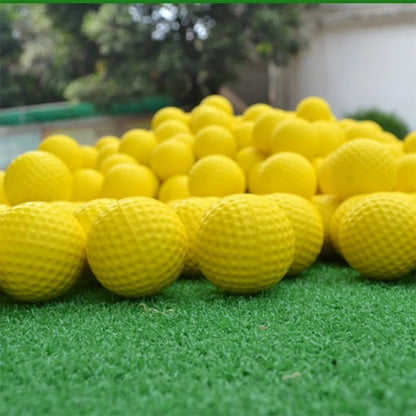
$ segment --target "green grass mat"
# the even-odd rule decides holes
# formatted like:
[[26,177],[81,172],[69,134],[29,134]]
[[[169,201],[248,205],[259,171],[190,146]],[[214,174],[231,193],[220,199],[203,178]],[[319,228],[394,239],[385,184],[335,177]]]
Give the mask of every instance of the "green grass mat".
[[373,282],[358,278],[356,273],[344,266],[319,263],[295,279],[285,279],[269,292],[249,297],[226,295],[204,281],[179,281],[158,296],[135,301],[122,299],[99,287],[87,287],[58,300],[38,305],[19,304],[0,294],[0,415],[90,415],[105,416],[211,415],[242,416],[387,415],[414,416],[416,407],[416,276],[392,283]]

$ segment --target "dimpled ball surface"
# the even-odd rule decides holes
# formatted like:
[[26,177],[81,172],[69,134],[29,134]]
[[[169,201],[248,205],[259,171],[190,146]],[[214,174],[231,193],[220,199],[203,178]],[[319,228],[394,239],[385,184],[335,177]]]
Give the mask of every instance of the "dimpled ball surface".
[[4,190],[7,198],[11,205],[16,205],[24,202],[33,201],[42,201],[69,200],[72,192],[72,181],[71,174],[67,166],[57,157],[52,154],[41,151],[32,151],[19,155],[7,168],[4,180]]
[[168,120],[174,119],[182,121],[186,124],[186,115],[184,111],[179,108],[171,106],[169,106],[161,109],[156,112],[153,117],[151,122],[151,126],[152,130],[156,130],[157,126]]
[[250,194],[240,194],[226,197],[212,206],[202,218],[197,239],[197,256],[199,267],[206,278],[214,285],[226,291],[233,293],[254,293],[270,288],[283,278],[292,263],[294,254],[294,233],[289,220],[284,212],[275,204],[264,197]]
[[71,199],[73,201],[85,201],[92,200],[100,196],[104,177],[101,173],[95,170],[91,169],[76,169],[72,174],[72,185],[73,183]]
[[405,192],[416,192],[416,153],[409,153],[398,159],[398,163],[397,176],[396,181],[395,190]]
[[304,197],[308,199],[312,197],[316,192],[317,184],[316,173],[311,163],[304,157],[298,154],[290,152],[282,152],[269,157],[264,161],[259,169],[258,178],[253,187],[252,192],[259,194],[267,194],[279,192],[296,194]]
[[236,154],[236,140],[230,131],[224,127],[216,125],[210,125],[198,131],[195,137],[194,150],[195,154],[198,159],[213,154],[222,154],[231,158],[234,158]]
[[296,275],[309,267],[314,263],[320,252],[323,244],[324,231],[322,221],[317,210],[310,201],[297,195],[281,193],[267,195],[268,199],[278,204],[281,209],[285,212],[291,223],[295,238],[295,246],[294,259],[287,275]]
[[324,231],[324,237],[323,244],[320,255],[325,257],[333,254],[335,249],[334,248],[330,238],[330,228],[331,220],[340,202],[336,196],[332,195],[319,194],[312,197],[311,201],[314,205],[318,211],[321,217],[322,222]]
[[183,269],[187,247],[187,239],[185,227],[173,209],[159,201],[145,197],[132,197],[121,200],[110,206],[94,221],[87,239],[87,259],[94,274],[103,286],[117,294],[128,297],[139,297],[149,295],[160,291],[174,282],[178,277]]
[[222,155],[210,155],[198,160],[189,172],[189,191],[192,196],[224,196],[232,194],[242,193],[245,191],[246,181],[244,172],[238,164],[232,159]]
[[153,197],[156,195],[159,185],[157,177],[151,169],[144,165],[124,164],[119,164],[110,169],[110,171],[105,175],[101,192],[101,197],[120,199],[132,196],[142,196]]
[[83,203],[84,202],[78,201],[53,201],[48,204],[51,206],[57,207],[63,210],[72,215]]
[[318,153],[319,145],[319,138],[315,128],[314,128],[312,124],[299,117],[294,117],[283,121],[276,126],[271,135],[270,141],[272,153],[287,152],[292,152],[300,154],[311,161]]
[[231,116],[235,113],[234,112],[232,105],[228,99],[223,96],[219,95],[211,95],[204,98],[201,102],[201,104],[205,104],[210,105],[219,109]]
[[330,106],[325,100],[320,97],[311,96],[303,99],[299,102],[296,108],[296,112],[297,116],[309,121],[324,120],[331,120],[332,116],[332,112]]
[[127,154],[135,158],[137,162],[146,165],[150,164],[150,157],[151,153],[156,146],[157,145],[157,141],[153,133],[148,131],[144,129],[133,129],[128,131],[122,136],[119,147],[119,153]]
[[99,198],[85,203],[80,206],[75,210],[73,214],[78,221],[81,225],[84,230],[86,235],[88,235],[92,224],[97,217],[110,205],[117,201],[116,199],[106,198]]
[[189,184],[189,179],[188,175],[176,175],[169,178],[160,186],[158,194],[158,199],[163,202],[166,203],[173,200],[186,198],[190,197],[189,189],[188,182]]
[[38,150],[44,151],[53,154],[62,160],[68,167],[71,171],[82,167],[82,151],[77,141],[71,137],[63,134],[56,134],[47,137],[39,144]]
[[3,183],[5,174],[5,172],[0,170],[0,204],[8,205],[9,204],[5,194],[4,191]]
[[221,199],[217,197],[192,197],[178,201],[173,201],[169,204],[175,211],[181,219],[185,227],[188,238],[188,249],[183,274],[189,277],[196,277],[200,273],[197,261],[196,248],[197,235],[200,223],[202,218],[205,213],[213,204]]
[[374,140],[368,139],[355,139],[344,144],[332,153],[322,162],[318,175],[320,187],[323,192],[327,194],[337,194],[341,199],[345,199],[353,195],[373,192],[386,191],[391,191],[396,183],[397,165],[394,157],[386,147]]
[[343,223],[346,217],[349,212],[357,203],[365,195],[355,195],[341,202],[338,206],[333,214],[330,222],[329,233],[330,239],[335,250],[339,254],[341,254],[341,250],[339,242],[339,233]]
[[375,193],[362,198],[346,217],[342,225],[339,236],[339,240],[342,252],[349,265],[368,278],[388,280],[402,277],[416,268],[416,206],[405,195],[390,193]]
[[73,216],[59,208],[44,202],[28,202],[12,208],[0,216],[0,284],[4,292],[17,299],[28,301],[40,301],[52,299],[66,292],[77,280],[80,276],[85,262],[85,234],[81,227]]
[[403,143],[403,149],[405,153],[416,153],[416,131],[412,131],[414,132],[411,132],[404,138]]

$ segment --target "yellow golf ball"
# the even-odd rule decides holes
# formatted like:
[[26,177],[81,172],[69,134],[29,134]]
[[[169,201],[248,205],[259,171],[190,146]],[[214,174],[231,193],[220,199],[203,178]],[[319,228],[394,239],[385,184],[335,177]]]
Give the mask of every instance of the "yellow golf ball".
[[4,171],[0,171],[0,204],[7,205],[9,205],[9,203],[6,197],[4,190],[4,181],[5,173]]
[[196,157],[199,159],[205,156],[216,154],[221,154],[233,158],[235,157],[237,148],[235,139],[229,130],[221,126],[215,125],[211,125],[199,130],[195,137],[194,150]]
[[185,122],[175,119],[164,121],[164,122],[158,125],[154,132],[155,138],[156,136],[157,141],[161,142],[171,138],[175,135],[181,133],[190,133],[190,130],[188,126]]
[[57,207],[63,210],[69,214],[73,215],[76,210],[81,206],[83,202],[79,201],[53,201],[48,203],[50,206]]
[[330,223],[329,229],[329,233],[330,239],[334,248],[337,253],[342,255],[339,240],[339,236],[340,230],[345,219],[348,214],[364,196],[363,194],[359,194],[351,197],[341,202],[336,209],[333,214]]
[[324,257],[328,257],[334,254],[335,250],[330,237],[330,228],[331,220],[340,202],[338,198],[334,195],[319,194],[312,197],[311,201],[318,211],[321,217],[324,233],[324,238],[322,247],[320,255]]
[[126,154],[132,157],[139,163],[146,165],[148,165],[150,161],[150,157],[151,153],[157,144],[157,140],[152,132],[142,129],[132,129],[123,134],[121,138],[119,147],[118,151],[121,153]]
[[142,165],[124,164],[120,164],[113,167],[105,176],[102,187],[101,197],[120,199],[132,196],[140,196],[155,197],[158,189],[158,181],[152,170],[147,167]]
[[172,176],[162,183],[159,189],[158,198],[161,201],[166,203],[173,200],[177,200],[186,198],[190,197],[189,186],[189,175],[176,175]]
[[252,169],[256,164],[265,160],[265,156],[261,151],[254,147],[245,147],[240,150],[237,154],[235,158],[236,161],[243,170],[248,178],[249,174]]
[[252,146],[252,141],[254,125],[254,122],[250,121],[244,121],[239,124],[235,127],[233,132],[237,147],[237,149],[242,149],[246,147]]
[[196,247],[197,239],[197,235],[202,217],[205,213],[212,205],[221,199],[217,197],[191,197],[186,199],[172,201],[169,205],[173,208],[184,224],[188,238],[188,247],[183,274],[189,277],[196,277],[200,275],[200,272],[197,260]]
[[319,147],[317,153],[318,157],[325,157],[334,151],[343,143],[344,139],[344,133],[341,128],[337,123],[323,120],[318,120],[312,124],[316,132],[318,137]]
[[101,193],[104,176],[99,172],[95,170],[91,169],[76,169],[72,174],[72,181],[73,185],[71,199],[73,201],[87,201],[98,198]]
[[319,147],[319,138],[312,124],[300,118],[293,117],[279,123],[270,136],[270,144],[272,153],[287,152],[293,152],[301,155],[310,160],[314,158],[317,155]]
[[317,186],[317,181],[315,171],[311,163],[305,158],[299,154],[288,152],[282,152],[269,157],[263,162],[258,173],[258,180],[251,192],[259,194],[268,194],[278,192],[291,193],[299,195],[309,199],[315,194]]
[[119,138],[115,136],[110,135],[106,135],[101,137],[95,142],[94,147],[100,150],[105,146],[109,144],[112,144],[117,146],[118,147],[119,142]]
[[244,172],[238,164],[234,160],[222,155],[211,155],[203,158],[196,162],[189,173],[189,191],[192,196],[223,196],[245,192],[246,181]]
[[172,208],[154,199],[143,197],[133,197],[121,200],[111,205],[97,217],[92,226],[87,241],[87,258],[92,271],[103,286],[117,294],[129,297],[139,297],[157,293],[174,282],[180,274],[184,265],[187,247],[187,237],[184,225]]
[[154,115],[151,122],[151,127],[154,131],[158,126],[164,122],[172,119],[181,121],[187,124],[187,120],[186,113],[181,109],[176,107],[168,106],[170,107],[165,107],[157,111]]
[[277,204],[284,211],[291,223],[294,232],[295,244],[294,258],[287,275],[297,275],[309,267],[314,263],[320,252],[323,244],[324,232],[323,225],[319,213],[310,201],[297,195],[280,193],[275,193],[266,196],[269,200]]
[[58,134],[49,136],[43,140],[38,147],[38,150],[48,152],[53,154],[62,160],[68,167],[72,171],[82,167],[83,159],[82,155],[82,151],[78,142],[71,137],[61,134]]
[[72,192],[72,180],[70,171],[63,161],[51,153],[40,151],[31,151],[20,155],[10,164],[6,171],[4,179],[4,189],[7,199],[13,206],[28,201],[42,201],[69,200]]
[[397,191],[408,192],[416,192],[416,153],[408,153],[398,159],[397,174],[395,188],[393,188]]
[[365,196],[357,204],[346,216],[339,233],[339,241],[342,253],[349,265],[368,278],[388,280],[400,278],[416,268],[416,205],[406,197],[396,193],[381,192]]
[[252,293],[266,290],[274,285],[283,278],[292,263],[294,255],[294,233],[289,220],[283,211],[274,203],[261,196],[249,194],[227,196],[212,206],[202,218],[198,233],[196,250],[199,267],[206,278],[214,285],[226,291],[234,293]]
[[173,176],[180,174],[187,174],[193,165],[195,160],[193,152],[190,146],[181,141],[174,139],[166,140],[158,144],[152,152],[150,160],[150,166],[157,176],[163,181]]
[[289,116],[282,110],[273,110],[271,111],[267,111],[260,115],[256,120],[253,127],[252,136],[252,145],[267,154],[271,152],[271,137],[273,132],[278,125]]
[[302,118],[311,122],[318,120],[332,120],[333,118],[331,109],[329,105],[323,98],[314,96],[310,96],[303,99],[299,102],[296,108],[296,113],[298,117]]
[[208,96],[201,101],[201,104],[205,104],[210,105],[219,109],[224,112],[230,116],[233,116],[234,112],[231,102],[226,98],[224,96],[213,94],[215,95],[212,95]]
[[416,131],[413,131],[406,136],[403,141],[403,151],[406,153],[416,153]]
[[34,302],[52,299],[66,292],[77,280],[80,276],[85,263],[85,233],[75,218],[61,209],[44,202],[29,202],[10,209],[0,216],[0,285],[5,293],[17,299]]
[[326,158],[321,165],[318,176],[321,190],[327,194],[337,194],[341,199],[345,199],[353,195],[358,194],[382,191],[391,191],[395,185],[396,179],[396,162],[394,156],[382,144],[370,139],[357,139],[344,144]]
[[111,168],[119,164],[125,163],[134,165],[138,163],[137,162],[136,159],[131,156],[128,155],[123,153],[116,153],[109,155],[104,159],[101,162],[99,166],[99,171],[104,175],[106,175]]
[[116,199],[106,198],[99,198],[84,203],[77,208],[73,214],[78,221],[82,227],[86,235],[88,235],[92,224],[97,217],[110,205],[116,202]]
[[98,151],[96,147],[85,145],[80,147],[81,151],[81,168],[90,169],[96,169],[97,167]]
[[273,110],[273,109],[270,105],[262,103],[258,103],[250,106],[244,111],[243,115],[243,119],[244,121],[248,121],[255,122],[257,118],[261,116],[265,112]]
[[97,167],[99,167],[104,160],[110,155],[118,153],[119,146],[119,142],[117,139],[117,143],[115,142],[111,142],[107,144],[106,144],[100,148],[97,157]]
[[207,104],[203,104],[195,108],[192,112],[190,124],[191,128],[195,135],[200,130],[207,126],[214,125],[218,125],[228,129],[228,130],[232,131],[233,126],[234,122],[232,117],[223,111],[217,108]]

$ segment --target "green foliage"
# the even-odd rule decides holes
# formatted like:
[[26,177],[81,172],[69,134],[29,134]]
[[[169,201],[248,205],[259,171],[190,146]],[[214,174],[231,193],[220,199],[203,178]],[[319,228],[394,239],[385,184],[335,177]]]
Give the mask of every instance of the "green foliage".
[[24,105],[35,104],[40,102],[57,101],[62,99],[62,96],[53,88],[49,85],[44,85],[41,89],[37,78],[34,74],[25,72],[20,61],[23,51],[23,46],[21,41],[18,36],[19,32],[16,33],[16,26],[25,19],[20,6],[14,5],[0,5],[0,12],[0,98],[0,108]]
[[[283,65],[302,45],[298,29],[301,23],[299,16],[302,5],[257,4],[36,4],[5,6],[0,17],[2,25],[0,32],[2,43],[2,105],[18,105],[22,100],[26,103],[47,101],[51,94],[55,97],[91,101],[101,107],[108,107],[113,100],[127,101],[151,94],[165,94],[183,105],[195,105],[207,94],[216,93],[224,83],[236,80],[242,67],[250,61],[259,59],[270,60]],[[29,100],[20,85],[26,85],[25,90],[31,91]],[[34,93],[30,81],[38,88]]]
[[98,53],[98,47],[92,42],[79,30],[86,12],[97,9],[100,5],[2,5],[0,9],[1,57],[1,107],[6,107],[64,100],[63,91],[69,82],[75,78],[87,75],[94,71]]
[[[89,13],[84,20],[83,32],[99,46],[101,57],[105,67],[105,76],[101,77],[101,85],[96,88],[104,89],[112,83],[116,81],[125,100],[133,99],[142,94],[166,94],[184,104],[195,105],[207,94],[216,93],[225,82],[237,79],[239,71],[245,63],[257,57],[274,60],[278,64],[285,64],[289,56],[297,51],[302,44],[297,30],[300,24],[299,13],[300,5],[201,4],[142,4],[136,5],[114,4],[104,4],[97,11]],[[73,90],[70,84],[65,92],[68,98],[74,98]],[[106,102],[100,100],[97,104],[105,105]]]
[[354,113],[347,116],[347,117],[358,120],[370,120],[374,121],[380,125],[384,130],[394,134],[397,138],[402,139],[406,136],[409,131],[409,128],[405,121],[397,115],[393,113],[389,113],[375,108],[371,108],[373,109],[360,110]]
[[66,97],[71,100],[76,101],[84,101],[99,102],[104,107],[110,106],[113,101],[118,101],[123,99],[123,95],[117,83],[116,83],[111,79],[103,81],[102,76],[98,74],[92,74],[81,78],[77,79],[70,83],[66,90]]

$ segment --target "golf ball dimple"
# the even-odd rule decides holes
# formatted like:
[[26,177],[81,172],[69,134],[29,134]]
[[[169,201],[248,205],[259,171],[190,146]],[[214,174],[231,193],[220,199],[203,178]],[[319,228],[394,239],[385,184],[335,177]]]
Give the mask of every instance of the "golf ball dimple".
[[184,265],[188,242],[185,228],[180,219],[172,208],[155,199],[144,197],[129,197],[121,200],[111,205],[101,213],[92,224],[87,241],[87,259],[93,273],[103,286],[120,295],[130,297],[140,297],[158,292],[168,286],[176,280],[182,271]]
[[294,257],[294,233],[289,220],[283,211],[277,205],[261,196],[246,194],[239,194],[226,197],[212,206],[205,214],[200,225],[197,238],[197,256],[199,267],[207,279],[216,286],[226,291],[234,293],[253,293],[268,289],[282,279],[291,265]]
[[51,299],[64,293],[75,283],[80,276],[85,264],[85,234],[78,222],[72,215],[59,208],[44,202],[28,202],[12,208],[0,215],[0,284],[4,292],[17,299],[28,301],[39,301]]
[[399,278],[416,268],[416,207],[407,196],[401,194],[382,192],[367,195],[361,198],[347,214],[341,226],[339,233],[339,242],[342,253],[350,266],[358,271],[363,275],[370,278],[387,280]]

